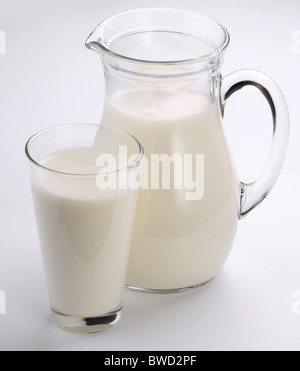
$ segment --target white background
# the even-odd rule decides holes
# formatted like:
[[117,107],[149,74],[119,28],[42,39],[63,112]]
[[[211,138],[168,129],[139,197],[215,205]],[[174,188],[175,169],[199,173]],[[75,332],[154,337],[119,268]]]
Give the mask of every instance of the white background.
[[[7,299],[7,315],[0,315],[0,350],[300,350],[300,316],[292,312],[300,308],[292,297],[293,292],[300,290],[300,129],[299,125],[300,111],[299,91],[300,73],[300,56],[292,36],[295,30],[300,30],[300,2],[296,0],[243,0],[176,1],[160,0],[56,0],[49,1],[27,0],[0,0],[0,29],[7,34],[7,54],[0,57],[0,290],[5,291]],[[24,145],[29,136],[46,127],[64,123],[83,122],[100,122],[104,90],[102,69],[99,57],[84,48],[85,40],[92,29],[103,19],[118,12],[136,7],[157,7],[183,8],[200,12],[216,19],[229,29],[232,40],[223,69],[224,75],[241,68],[253,68],[261,70],[272,76],[282,88],[289,106],[291,119],[291,135],[288,155],[281,175],[271,195],[240,224],[233,252],[222,272],[211,284],[200,290],[183,294],[163,296],[126,292],[122,319],[118,326],[107,332],[93,336],[82,336],[66,333],[53,325],[50,315],[28,180],[28,170],[24,152]],[[231,98],[226,110],[224,125],[240,177],[244,181],[254,180],[262,167],[268,152],[272,134],[270,114],[266,102],[255,90],[250,89]]]

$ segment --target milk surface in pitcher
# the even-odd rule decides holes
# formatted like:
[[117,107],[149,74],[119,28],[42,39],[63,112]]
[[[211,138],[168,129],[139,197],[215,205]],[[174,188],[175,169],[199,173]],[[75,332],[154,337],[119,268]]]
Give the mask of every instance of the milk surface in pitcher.
[[153,290],[171,290],[190,287],[207,282],[215,276],[224,264],[232,247],[238,220],[238,181],[235,175],[222,129],[220,109],[216,103],[211,104],[208,96],[182,89],[174,90],[160,89],[136,89],[120,91],[105,102],[102,125],[119,128],[137,137],[144,146],[145,157],[150,161],[152,154],[178,154],[204,155],[204,194],[200,200],[186,200],[186,189],[154,189],[140,190],[127,280],[127,286]]

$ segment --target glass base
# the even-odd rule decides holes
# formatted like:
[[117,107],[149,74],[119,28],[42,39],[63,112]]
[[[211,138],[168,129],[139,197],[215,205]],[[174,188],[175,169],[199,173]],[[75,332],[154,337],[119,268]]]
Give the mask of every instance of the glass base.
[[213,276],[213,278],[205,282],[191,286],[187,287],[171,289],[156,289],[150,288],[152,289],[146,288],[142,288],[130,285],[126,285],[126,288],[131,290],[143,292],[147,293],[162,294],[174,294],[179,293],[186,292],[200,288],[210,283],[214,278]]
[[121,317],[122,305],[115,310],[107,314],[98,317],[84,318],[78,317],[74,317],[60,313],[53,309],[52,310],[52,317],[55,323],[61,328],[69,332],[81,334],[92,334],[102,332],[109,329],[118,323]]

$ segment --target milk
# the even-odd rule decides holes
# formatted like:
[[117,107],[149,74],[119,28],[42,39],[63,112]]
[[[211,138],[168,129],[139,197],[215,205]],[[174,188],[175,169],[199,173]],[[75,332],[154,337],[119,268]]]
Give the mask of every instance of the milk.
[[[96,185],[95,177],[80,178],[59,175],[41,170],[39,180],[32,186],[42,252],[51,304],[54,311],[67,315],[86,318],[97,317],[117,309],[122,303],[136,202],[136,191],[130,190],[115,190],[99,191]],[[75,149],[57,153],[43,160],[42,164],[48,168],[63,172],[75,174],[97,174],[99,169],[95,167],[96,160],[99,154],[96,150],[86,149]]]
[[144,289],[169,290],[185,288],[207,282],[217,274],[225,262],[231,249],[237,228],[239,183],[233,169],[221,125],[221,116],[217,104],[211,104],[209,97],[181,89],[168,90],[162,86],[160,90],[155,90],[138,88],[120,92],[111,97],[111,101],[106,101],[101,125],[120,128],[134,135],[144,145],[145,157],[149,157],[153,154],[203,154],[205,159],[204,194],[202,199],[194,201],[186,200],[184,189],[180,190],[140,190],[127,278],[127,285]]

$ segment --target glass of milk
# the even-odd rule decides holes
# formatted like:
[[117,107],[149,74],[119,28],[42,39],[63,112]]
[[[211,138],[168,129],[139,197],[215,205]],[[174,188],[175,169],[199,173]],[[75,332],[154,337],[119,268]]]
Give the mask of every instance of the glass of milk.
[[105,330],[116,324],[120,320],[126,275],[136,207],[139,178],[140,163],[143,156],[143,148],[133,136],[116,129],[102,128],[97,125],[87,124],[76,124],[51,128],[35,135],[26,143],[26,154],[29,160],[31,172],[31,183],[37,223],[52,313],[53,318],[57,325],[68,331],[80,333],[93,333]]

